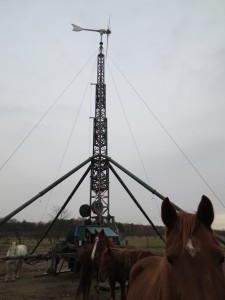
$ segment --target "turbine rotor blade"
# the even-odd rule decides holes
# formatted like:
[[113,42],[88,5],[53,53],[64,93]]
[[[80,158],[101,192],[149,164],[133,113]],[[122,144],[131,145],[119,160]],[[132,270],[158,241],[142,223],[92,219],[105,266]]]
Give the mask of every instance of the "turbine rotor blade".
[[83,30],[84,29],[74,24],[71,24],[73,27],[72,31],[74,31],[78,32]]

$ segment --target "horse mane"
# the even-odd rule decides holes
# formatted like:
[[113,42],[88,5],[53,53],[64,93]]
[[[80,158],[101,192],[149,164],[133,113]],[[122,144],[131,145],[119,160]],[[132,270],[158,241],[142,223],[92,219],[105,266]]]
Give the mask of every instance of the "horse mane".
[[96,234],[96,237],[100,238],[99,239],[99,244],[100,242],[104,243],[104,248],[105,246],[110,247],[114,247],[115,245],[109,237],[105,234],[104,229],[101,230],[101,231]]
[[178,240],[179,238],[180,243],[176,243],[175,247],[180,244],[181,250],[183,252],[187,244],[188,240],[189,239],[190,239],[195,228],[195,215],[190,213],[184,212],[179,212],[178,215],[176,226],[176,230],[174,233],[175,237],[177,235]]

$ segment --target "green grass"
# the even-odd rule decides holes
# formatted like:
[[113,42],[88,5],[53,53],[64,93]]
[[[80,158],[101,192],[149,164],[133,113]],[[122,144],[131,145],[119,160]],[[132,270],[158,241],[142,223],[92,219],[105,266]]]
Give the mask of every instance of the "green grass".
[[136,236],[132,237],[128,237],[124,240],[121,245],[125,247],[126,243],[125,241],[126,239],[128,243],[127,245],[130,247],[134,247],[146,249],[146,248],[150,249],[153,253],[162,255],[164,251],[164,244],[162,240],[158,237],[139,237]]
[[[9,248],[11,242],[15,241],[19,242],[17,238],[12,238],[4,239],[6,238],[1,238],[0,241],[0,256],[5,256]],[[49,241],[48,239],[44,239],[39,246],[35,252],[37,254],[44,254],[48,252],[52,247],[52,245]],[[21,242],[21,244],[27,245],[28,253],[30,253],[36,245],[37,244],[37,240],[35,239],[22,239]]]

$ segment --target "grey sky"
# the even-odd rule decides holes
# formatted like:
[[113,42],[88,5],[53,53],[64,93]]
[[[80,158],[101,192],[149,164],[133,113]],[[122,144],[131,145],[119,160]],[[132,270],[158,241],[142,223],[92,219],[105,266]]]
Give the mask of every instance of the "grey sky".
[[[61,176],[83,161],[91,155],[92,129],[92,121],[88,118],[94,114],[94,87],[89,84],[96,82],[96,58],[100,36],[96,33],[82,32],[76,33],[72,31],[71,23],[92,29],[107,28],[110,15],[112,34],[109,39],[108,56],[106,63],[107,109],[109,140],[109,155],[114,159],[183,209],[190,211],[195,211],[202,195],[206,195],[213,201],[216,217],[214,228],[225,228],[225,202],[224,198],[225,158],[225,133],[225,1],[186,1],[182,0],[162,1],[102,1],[42,0],[38,1],[26,0],[0,0],[0,61],[1,65],[0,80],[0,166],[4,163],[34,126],[74,78],[72,83],[26,141],[4,167],[0,170],[1,211],[0,216],[3,217],[28,200],[54,181],[72,128],[75,121],[73,133],[58,176]],[[84,171],[83,170],[55,189],[50,197],[46,195],[15,216],[18,220],[44,221],[48,220],[48,215],[54,205],[61,206]],[[110,181],[110,213],[115,216],[117,221],[147,224],[147,222],[111,174]],[[122,176],[154,223],[161,224],[159,213],[161,201],[134,183],[126,176]],[[68,205],[72,217],[79,217],[79,208],[81,204],[89,202],[89,178]],[[90,58],[90,62],[76,79],[74,79]],[[182,154],[177,145],[182,149],[190,162]],[[135,146],[129,127],[135,140]]]

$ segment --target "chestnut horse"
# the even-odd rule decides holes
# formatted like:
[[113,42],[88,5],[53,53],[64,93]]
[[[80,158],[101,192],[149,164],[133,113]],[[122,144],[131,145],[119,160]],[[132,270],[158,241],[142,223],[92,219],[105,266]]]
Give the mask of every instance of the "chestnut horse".
[[109,280],[111,295],[111,299],[115,299],[115,290],[116,282],[119,282],[120,286],[121,300],[126,300],[126,283],[128,279],[131,268],[134,264],[136,262],[140,259],[154,255],[151,251],[147,250],[140,249],[134,248],[130,249],[124,248],[106,248],[103,253],[101,259],[101,263],[99,271],[99,280],[104,282],[107,278]]
[[[78,254],[77,262],[79,266],[79,268],[80,278],[76,295],[76,300],[82,293],[83,297],[83,300],[87,300],[89,295],[93,277],[95,273],[96,274],[97,284],[98,287],[98,272],[100,264],[101,254],[105,248],[106,247],[115,246],[109,237],[106,236],[104,232],[104,228],[99,232],[96,231],[94,241],[94,245],[93,243],[85,245],[80,247]],[[99,250],[95,253],[95,257],[92,258],[92,254],[94,249],[96,250],[97,245]]]
[[184,212],[177,212],[167,197],[162,203],[161,212],[162,220],[166,227],[166,232],[165,253],[163,257],[155,257],[145,258],[137,262],[132,268],[129,279],[129,287],[127,295],[127,300],[207,300],[225,300],[225,281],[223,269],[224,254],[210,227],[214,219],[214,213],[212,203],[206,196],[203,195],[196,214]]

